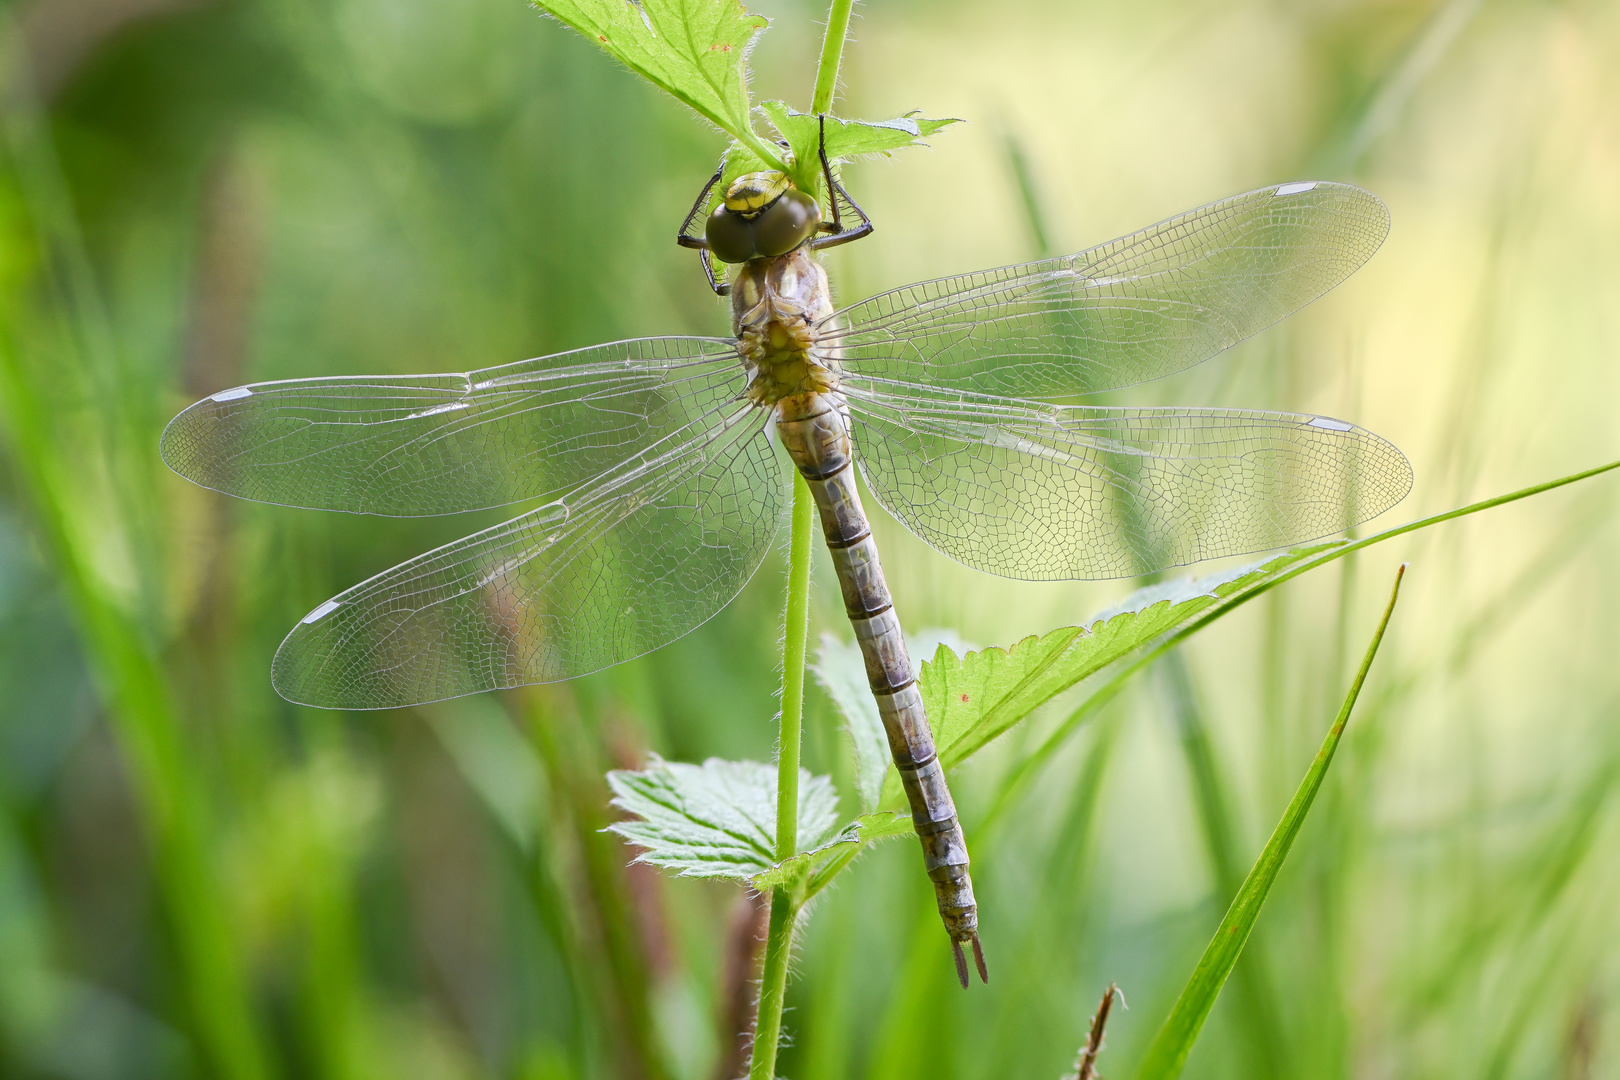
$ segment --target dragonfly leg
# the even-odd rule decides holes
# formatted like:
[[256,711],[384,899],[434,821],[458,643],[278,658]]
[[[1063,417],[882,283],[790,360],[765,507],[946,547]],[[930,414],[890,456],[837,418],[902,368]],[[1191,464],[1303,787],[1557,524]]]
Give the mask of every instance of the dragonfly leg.
[[699,238],[691,235],[690,231],[695,221],[704,212],[709,194],[717,183],[722,179],[724,167],[722,164],[703,187],[679,230],[677,241],[683,247],[706,246]]
[[715,274],[707,239],[689,234],[694,222],[704,212],[710,192],[723,176],[724,168],[723,164],[703,187],[683,223],[676,238],[678,246],[699,251],[701,263],[711,288],[717,295],[726,296],[732,290],[729,283],[720,282]]
[[[810,241],[812,248],[818,250],[843,244],[865,237],[873,232],[874,225],[862,209],[834,177],[825,148],[825,113],[818,117],[820,124],[820,140],[819,153],[825,180],[828,186],[828,198],[832,213],[832,222],[823,225],[822,229],[830,229],[832,235]],[[861,225],[848,231],[844,230],[838,200],[840,196],[861,219]]]

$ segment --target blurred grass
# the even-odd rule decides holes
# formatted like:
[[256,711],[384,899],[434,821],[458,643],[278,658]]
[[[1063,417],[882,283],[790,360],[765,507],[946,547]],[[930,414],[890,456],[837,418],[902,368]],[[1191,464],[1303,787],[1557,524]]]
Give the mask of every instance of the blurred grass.
[[[726,970],[746,944],[734,889],[631,872],[608,836],[602,772],[643,756],[769,758],[779,672],[780,562],[713,623],[660,653],[576,684],[391,714],[343,717],[290,708],[268,690],[268,659],[284,630],[325,595],[491,519],[387,523],[228,503],[167,476],[154,453],[162,422],[193,398],[253,377],[467,369],[627,335],[721,331],[725,313],[671,237],[721,142],[568,33],[508,0],[26,1],[8,9],[0,233],[0,1075],[24,1077],[711,1077],[736,1039]],[[879,847],[816,903],[802,932],[783,1076],[1057,1077],[1067,1070],[1102,987],[1119,981],[1132,1008],[1113,1017],[1104,1073],[1135,1065],[1287,798],[1344,686],[1388,564],[1414,562],[1401,621],[1243,962],[1263,994],[1224,994],[1187,1066],[1189,1077],[1258,1076],[1257,1045],[1281,1076],[1602,1077],[1617,1066],[1617,594],[1613,482],[1601,479],[1414,536],[1289,585],[1192,642],[1157,677],[1126,688],[982,830],[1017,755],[1062,721],[1068,701],[988,750],[954,781],[973,851],[992,985],[960,992],[909,847]],[[843,75],[852,115],[922,109],[975,122],[936,137],[934,151],[848,170],[878,234],[828,256],[840,297],[1086,245],[1226,194],[1305,174],[1362,182],[1389,201],[1396,225],[1385,251],[1333,297],[1203,369],[1132,392],[1136,401],[1308,409],[1352,418],[1396,441],[1413,460],[1419,485],[1394,522],[1613,459],[1620,318],[1620,12],[1604,4],[1357,3],[1289,8],[1247,3],[928,5],[892,0],[859,7]],[[903,619],[989,645],[1077,621],[1129,585],[1006,583],[961,569],[879,519],[879,539]],[[756,60],[760,95],[806,105],[822,9],[780,1]],[[850,784],[832,711],[811,697],[806,764]],[[817,565],[816,628],[845,633],[825,563]]]

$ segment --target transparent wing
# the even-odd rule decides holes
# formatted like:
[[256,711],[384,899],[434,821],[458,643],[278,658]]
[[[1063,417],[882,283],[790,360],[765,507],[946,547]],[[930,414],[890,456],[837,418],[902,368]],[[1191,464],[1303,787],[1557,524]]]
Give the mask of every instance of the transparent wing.
[[188,408],[171,422],[160,440],[163,459],[179,474],[205,487],[248,499],[284,505],[392,516],[431,516],[492,507],[570,490],[741,392],[744,380],[734,341],[667,336],[618,342],[468,373],[414,376],[316,378],[264,383],[223,391]]
[[1340,421],[1309,415],[1210,409],[1062,407],[963,395],[940,396],[923,388],[894,392],[847,385],[859,464],[869,487],[884,507],[930,545],[970,566],[1006,577],[1031,580],[1088,579],[1132,576],[1190,562],[1283,547],[1342,531],[1391,507],[1409,492],[1413,473],[1400,451],[1374,434]]
[[717,412],[647,450],[566,498],[403,563],[323,603],[294,628],[277,652],[271,672],[275,688],[291,701],[328,708],[363,709],[411,705],[488,690],[571,678],[650,652],[701,625],[733,598],[757,568],[770,545],[783,505],[783,472],[763,431],[765,411],[736,405]]
[[1388,234],[1389,212],[1375,195],[1353,186],[1320,181],[1274,186],[1226,199],[1073,256],[911,285],[867,300],[829,316],[817,330],[850,372],[875,380],[889,380],[1021,398],[1047,398],[1092,393],[1154,379],[1199,363],[1317,299],[1363,265]]

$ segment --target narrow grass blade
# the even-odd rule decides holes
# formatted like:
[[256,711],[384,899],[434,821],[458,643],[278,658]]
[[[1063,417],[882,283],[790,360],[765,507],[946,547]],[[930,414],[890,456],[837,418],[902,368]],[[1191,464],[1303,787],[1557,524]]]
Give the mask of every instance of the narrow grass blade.
[[[1207,606],[1196,596],[1178,600],[1172,605],[1154,603],[1145,613],[1175,615],[1174,623],[1152,638],[1143,638],[1111,655],[1106,663],[1085,669],[1084,674],[1093,673],[1139,646],[1157,640],[1114,671],[1036,750],[1018,763],[1003,782],[990,816],[998,817],[1035,773],[1062,747],[1070,736],[1119,692],[1124,683],[1178,645],[1258,597],[1299,576],[1341,558],[1396,537],[1516,501],[1620,469],[1620,460],[1401,525],[1365,538],[1295,549],[1247,573],[1253,580],[1240,580],[1235,588],[1221,588]],[[942,748],[941,755],[955,765],[1059,692],[1079,682],[1083,674],[1059,685],[1043,670],[1042,675],[1055,690],[1043,696],[1031,696],[1019,685],[1020,700],[994,700],[980,711],[996,710],[998,727],[965,746],[953,760]],[[931,718],[937,715],[932,680],[939,677],[925,663],[920,681]],[[1076,628],[1065,628],[1028,641],[1042,648],[1058,634],[1068,634],[1064,646],[1077,642]],[[986,727],[977,713],[970,713],[959,722],[962,729],[978,731]],[[951,701],[947,691],[939,708],[948,709]],[[1089,665],[1090,653],[1075,654]],[[1110,616],[1104,630],[1110,630],[1115,619]],[[947,727],[949,714],[936,728]],[[1009,653],[1026,644],[1022,642],[1005,651]],[[1087,640],[1081,645],[1094,648]],[[1199,603],[1196,609],[1185,605]]]
[[[116,365],[71,206],[39,114],[24,98],[0,108],[0,168],[25,179],[19,211],[9,217],[0,237],[0,248],[68,276],[68,305],[79,305],[75,326],[92,340],[73,361],[97,380],[96,421],[108,441],[88,457],[116,481],[107,509],[99,537],[85,527],[76,502],[88,487],[82,466],[68,455],[55,427],[46,378],[25,357],[14,312],[30,301],[24,276],[9,277],[0,292],[0,435],[10,471],[30,507],[35,534],[60,581],[127,767],[172,933],[185,1026],[208,1075],[237,1080],[262,1080],[273,1072],[255,1011],[246,951],[233,924],[213,847],[215,817],[142,606],[130,603],[98,568],[97,551],[112,547],[131,551],[138,581],[154,562],[130,524],[156,505],[120,391],[122,384],[105,370]],[[0,22],[0,77],[17,78],[14,29],[10,22]]]
[[1223,986],[1239,958],[1278,873],[1301,828],[1330,765],[1350,715],[1378,649],[1397,599],[1405,567],[1404,563],[1397,571],[1391,596],[1347,696],[1316,757],[1262,853],[1249,874],[1138,1069],[1137,1080],[1172,1080],[1179,1075]]
[[[1243,874],[1229,795],[1230,783],[1215,751],[1184,655],[1178,650],[1166,654],[1159,667],[1168,700],[1167,706],[1187,768],[1205,846],[1220,899],[1225,900],[1239,895]],[[1268,974],[1268,966],[1257,944],[1233,972],[1233,988],[1239,1015],[1238,1025],[1249,1048],[1251,1080],[1284,1076],[1287,1042]]]

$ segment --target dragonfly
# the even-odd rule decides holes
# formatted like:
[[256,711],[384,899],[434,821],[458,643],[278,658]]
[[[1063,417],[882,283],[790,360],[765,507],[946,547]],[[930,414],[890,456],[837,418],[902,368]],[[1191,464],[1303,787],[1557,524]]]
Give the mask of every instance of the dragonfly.
[[[1372,193],[1341,183],[1309,180],[1268,186],[1213,203],[1074,255],[908,285],[836,310],[818,251],[871,234],[873,224],[837,180],[822,150],[827,207],[777,172],[737,178],[695,232],[720,173],[708,182],[679,234],[731,308],[733,337],[641,337],[464,373],[304,378],[227,388],[185,409],[165,428],[159,449],[171,469],[202,486],[263,503],[380,516],[446,515],[530,502],[533,509],[384,571],[317,605],[289,633],[271,663],[272,686],[291,702],[344,711],[393,708],[580,676],[655,651],[705,623],[740,593],[772,548],[789,499],[784,451],[809,488],[897,767],[963,987],[969,982],[964,946],[988,982],[966,846],[855,477],[892,516],[936,550],[975,569],[1024,581],[1129,577],[1198,561],[1280,548],[1344,531],[1390,508],[1411,489],[1411,466],[1391,443],[1345,420],[1310,414],[1207,408],[1131,408],[1065,402],[1186,370],[1312,303],[1366,262],[1388,234],[1388,211]],[[721,282],[713,261],[735,269]]]

